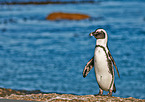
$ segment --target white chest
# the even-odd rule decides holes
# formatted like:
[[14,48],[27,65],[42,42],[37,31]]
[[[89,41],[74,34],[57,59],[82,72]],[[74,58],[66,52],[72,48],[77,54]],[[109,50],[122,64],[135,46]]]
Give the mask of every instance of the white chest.
[[112,76],[109,72],[108,61],[107,62],[108,54],[107,56],[108,50],[108,49],[104,51],[104,49],[100,47],[96,47],[95,49],[94,58],[94,65],[96,76],[97,81],[99,85],[103,90],[108,91],[109,88],[112,81]]
[[100,47],[96,47],[98,48],[95,48],[94,59],[94,67],[96,72],[101,74],[106,73],[109,71],[107,59],[107,53],[109,52]]

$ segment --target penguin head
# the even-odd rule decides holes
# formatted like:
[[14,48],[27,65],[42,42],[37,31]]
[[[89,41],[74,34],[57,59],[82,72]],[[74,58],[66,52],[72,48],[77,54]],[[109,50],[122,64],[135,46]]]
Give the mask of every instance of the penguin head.
[[107,43],[108,38],[107,33],[104,29],[96,29],[96,30],[88,35],[93,36],[99,41],[97,42],[99,42],[106,45]]
[[96,29],[96,30],[88,35],[93,36],[97,39],[105,39],[107,33],[106,32],[104,29]]

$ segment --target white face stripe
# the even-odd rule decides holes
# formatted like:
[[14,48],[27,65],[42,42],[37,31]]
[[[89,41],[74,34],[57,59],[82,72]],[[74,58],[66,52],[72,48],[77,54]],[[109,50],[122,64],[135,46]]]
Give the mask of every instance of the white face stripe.
[[96,32],[101,32],[102,31],[106,34],[108,33],[103,29],[97,29]]

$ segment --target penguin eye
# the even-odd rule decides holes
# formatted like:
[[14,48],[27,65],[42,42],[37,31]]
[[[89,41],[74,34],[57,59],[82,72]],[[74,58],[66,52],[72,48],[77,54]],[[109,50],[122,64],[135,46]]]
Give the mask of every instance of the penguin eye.
[[101,32],[97,32],[96,37],[100,39],[104,39],[105,38],[105,34],[102,30]]
[[95,32],[96,35],[100,33],[96,32]]
[[102,32],[98,32],[95,34],[99,34],[97,35],[102,34]]

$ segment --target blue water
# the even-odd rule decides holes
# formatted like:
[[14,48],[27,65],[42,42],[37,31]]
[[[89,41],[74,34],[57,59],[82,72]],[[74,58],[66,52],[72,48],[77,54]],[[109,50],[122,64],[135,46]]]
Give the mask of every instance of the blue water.
[[[46,92],[69,93],[81,95],[93,94],[97,94],[99,90],[95,77],[94,69],[92,69],[86,78],[83,78],[82,73],[84,67],[88,60],[93,56],[95,43],[95,38],[89,37],[89,33],[100,27],[105,29],[108,33],[109,37],[109,48],[111,53],[115,60],[120,72],[121,78],[118,78],[116,73],[115,81],[117,92],[113,94],[113,96],[124,97],[133,97],[138,98],[145,99],[145,30],[145,1],[139,1],[125,2],[120,0],[116,1],[109,1],[92,4],[77,4],[55,5],[0,5],[0,74],[0,87],[6,88],[32,90],[40,90]],[[49,21],[45,20],[46,16],[52,12],[56,12],[58,11],[76,13],[82,13],[87,14],[96,19],[77,21],[69,21],[65,20],[61,21]]]

